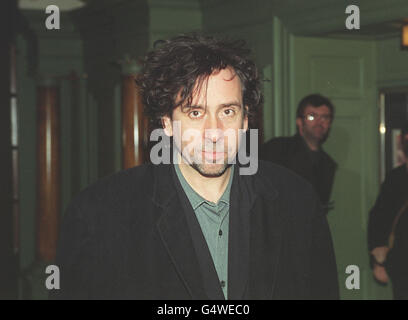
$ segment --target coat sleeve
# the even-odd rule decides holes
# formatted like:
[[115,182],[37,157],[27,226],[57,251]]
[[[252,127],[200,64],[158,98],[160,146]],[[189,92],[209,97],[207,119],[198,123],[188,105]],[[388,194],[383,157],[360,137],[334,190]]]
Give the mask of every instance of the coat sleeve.
[[95,271],[95,256],[94,235],[93,229],[82,214],[80,210],[75,204],[71,204],[64,215],[61,226],[57,249],[56,260],[55,264],[59,267],[60,273],[60,289],[50,291],[50,299],[90,299],[92,295],[91,292],[93,277],[93,271]]
[[369,251],[377,247],[382,246],[388,246],[388,237],[390,233],[393,219],[396,213],[392,212],[393,203],[392,196],[392,188],[390,184],[390,178],[388,177],[381,186],[379,194],[376,200],[375,204],[371,210],[369,215],[368,228],[368,243]]
[[311,281],[311,291],[312,299],[323,299],[328,300],[339,299],[339,293],[338,276],[335,255],[329,226],[327,220],[320,203],[318,201],[316,204],[317,217],[316,215],[312,222],[312,241],[311,270],[312,274]]

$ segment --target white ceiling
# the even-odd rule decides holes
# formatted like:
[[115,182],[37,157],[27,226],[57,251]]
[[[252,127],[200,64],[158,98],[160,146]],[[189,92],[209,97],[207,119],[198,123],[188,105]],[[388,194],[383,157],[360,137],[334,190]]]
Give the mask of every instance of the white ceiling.
[[68,11],[70,10],[79,8],[85,5],[86,4],[78,0],[18,0],[19,2],[19,8],[24,9],[42,10],[46,11],[45,10],[48,5],[57,5],[61,12],[62,11]]

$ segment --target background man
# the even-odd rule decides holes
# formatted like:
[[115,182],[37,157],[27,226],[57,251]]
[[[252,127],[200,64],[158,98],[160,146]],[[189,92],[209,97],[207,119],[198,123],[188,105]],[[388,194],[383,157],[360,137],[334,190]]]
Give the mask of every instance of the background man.
[[311,183],[319,196],[322,204],[325,208],[327,212],[330,207],[329,202],[337,165],[334,161],[322,148],[323,143],[327,140],[334,117],[334,106],[328,98],[318,94],[314,94],[304,97],[298,104],[296,122],[298,132],[292,137],[280,137],[271,139],[261,147],[260,158],[266,160],[279,164],[293,171]]
[[[401,144],[406,159],[406,163],[390,171],[387,175],[382,185],[374,207],[370,211],[368,230],[368,243],[369,249],[372,259],[373,275],[379,282],[388,283],[388,273],[392,281],[393,291],[395,299],[408,299],[408,121],[405,121],[401,129]],[[394,240],[390,244],[390,234],[394,233]]]
[[[329,228],[318,199],[310,186],[291,172],[270,163],[261,162],[255,175],[239,175],[238,165],[228,164],[229,154],[237,152],[239,141],[237,133],[233,142],[225,138],[227,131],[247,130],[249,117],[259,108],[261,98],[258,72],[242,42],[232,42],[196,35],[179,37],[166,41],[147,55],[143,72],[139,80],[147,113],[154,123],[163,127],[167,135],[174,136],[175,148],[179,151],[181,163],[139,166],[110,176],[85,190],[74,200],[64,218],[59,245],[56,264],[60,267],[61,287],[54,295],[59,298],[208,299],[338,299],[337,273]],[[199,139],[187,141],[177,139],[188,132],[198,133]],[[187,150],[186,143],[194,147]]]

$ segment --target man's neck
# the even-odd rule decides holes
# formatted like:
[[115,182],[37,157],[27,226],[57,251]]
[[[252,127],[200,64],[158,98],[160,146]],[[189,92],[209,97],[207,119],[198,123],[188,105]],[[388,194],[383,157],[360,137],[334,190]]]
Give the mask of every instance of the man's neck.
[[201,196],[205,199],[212,202],[217,203],[223,194],[228,184],[230,176],[233,173],[230,166],[224,173],[224,174],[218,177],[206,177],[202,175],[196,170],[189,165],[184,163],[182,160],[179,166],[180,170],[186,180],[193,189]]
[[317,143],[313,141],[309,141],[311,140],[305,138],[305,137],[301,135],[302,138],[306,144],[309,149],[313,151],[318,151],[320,149],[320,145]]

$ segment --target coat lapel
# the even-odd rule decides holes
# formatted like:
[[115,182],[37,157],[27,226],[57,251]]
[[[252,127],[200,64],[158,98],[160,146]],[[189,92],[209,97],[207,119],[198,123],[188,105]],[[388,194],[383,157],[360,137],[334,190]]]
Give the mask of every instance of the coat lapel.
[[231,192],[230,223],[229,254],[229,280],[228,297],[233,300],[238,299],[264,298],[271,296],[277,277],[277,269],[282,241],[282,227],[284,220],[279,207],[278,194],[275,186],[258,176],[240,176],[236,167],[233,186]]
[[244,298],[255,299],[268,299],[272,298],[279,278],[278,269],[281,253],[284,225],[286,221],[284,213],[285,209],[279,199],[279,194],[275,186],[268,180],[258,177],[254,184],[257,195],[252,206],[250,215],[251,221],[250,250],[251,254],[250,265],[250,282],[247,294]]
[[234,300],[243,299],[244,292],[247,284],[249,271],[250,247],[250,211],[255,195],[247,186],[239,174],[239,167],[235,166],[233,181],[231,189],[229,223],[228,278],[228,299]]
[[162,212],[157,224],[158,230],[162,241],[179,275],[188,291],[193,299],[208,299],[204,289],[200,270],[185,214],[175,191],[174,183],[172,179],[171,165],[158,165],[155,170],[155,184],[153,197],[153,201],[161,208]]
[[[279,276],[277,271],[282,243],[283,225],[285,221],[282,213],[286,209],[279,206],[278,193],[273,185],[265,185],[265,180],[251,176],[240,176],[237,165],[231,192],[228,275],[228,299],[234,300],[241,299],[259,299],[272,297],[276,282]],[[208,299],[210,295],[203,283],[203,277],[197,257],[190,232],[191,224],[188,223],[184,209],[177,195],[172,177],[171,166],[158,165],[156,170],[155,179],[155,191],[152,200],[161,208],[162,212],[157,224],[158,230],[163,243],[185,286],[193,299]],[[222,289],[217,286],[215,294],[216,299],[222,299]]]
[[[278,272],[282,246],[282,242],[284,226],[285,221],[282,214],[282,208],[280,207],[278,199],[264,199],[262,204],[264,213],[270,215],[270,220],[267,224],[268,230],[266,230],[265,225],[263,232],[268,234],[268,240],[265,246],[261,247],[261,252],[260,257],[263,257],[263,262],[264,260],[266,269],[264,270],[265,278],[265,299],[270,299],[273,297],[277,282],[280,276]],[[260,267],[260,260],[258,263],[258,267]],[[257,250],[254,247],[253,250]]]
[[181,185],[176,177],[174,178],[177,191],[186,218],[192,241],[196,254],[200,268],[204,289],[209,299],[221,300],[225,299],[224,295],[222,291],[217,273],[210,251],[198,220],[192,207]]

